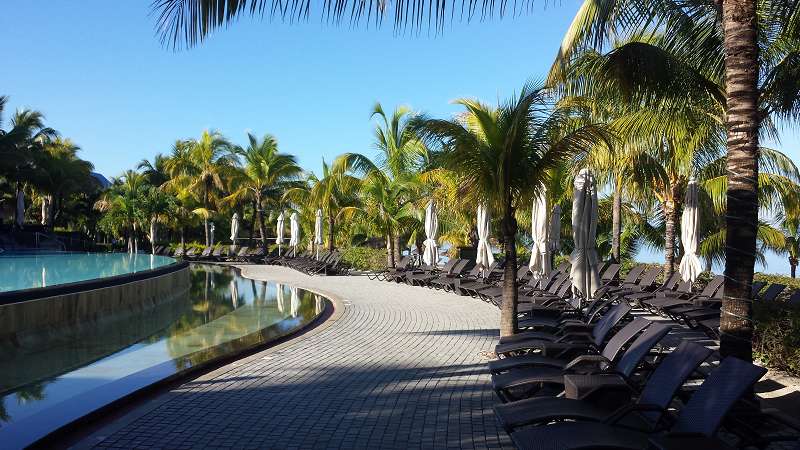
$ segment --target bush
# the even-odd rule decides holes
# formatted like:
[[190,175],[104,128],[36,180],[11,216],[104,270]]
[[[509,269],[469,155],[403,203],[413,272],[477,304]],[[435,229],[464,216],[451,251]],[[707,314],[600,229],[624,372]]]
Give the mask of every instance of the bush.
[[754,302],[755,331],[753,348],[755,357],[769,367],[785,371],[794,376],[800,375],[800,309],[787,307],[780,301],[773,302]]
[[378,249],[366,247],[350,247],[345,249],[340,249],[342,253],[342,260],[350,265],[357,270],[369,270],[374,271],[386,269],[387,254],[385,249]]

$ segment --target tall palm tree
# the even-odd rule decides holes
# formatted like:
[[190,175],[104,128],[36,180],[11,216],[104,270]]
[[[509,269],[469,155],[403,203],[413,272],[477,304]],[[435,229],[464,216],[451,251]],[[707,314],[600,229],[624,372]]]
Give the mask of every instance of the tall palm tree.
[[252,134],[248,134],[249,143],[247,149],[237,149],[237,153],[243,157],[243,166],[234,179],[235,190],[225,199],[229,202],[238,202],[244,200],[250,200],[255,207],[255,219],[258,223],[262,246],[266,248],[267,242],[264,212],[265,199],[275,197],[270,192],[282,192],[289,187],[291,183],[297,180],[303,171],[297,163],[294,155],[278,152],[278,141],[274,136],[267,134],[259,141],[257,137]]
[[176,205],[174,197],[152,185],[147,185],[143,190],[140,200],[142,227],[146,224],[148,228],[147,235],[151,245],[151,253],[155,254],[157,234],[157,227],[159,223],[166,223],[170,221],[170,215],[175,214]]
[[132,253],[138,252],[138,224],[148,219],[143,215],[142,204],[143,198],[149,186],[142,174],[132,170],[128,170],[120,177],[112,181],[112,185],[95,204],[95,209],[104,213],[101,223],[102,227],[114,234],[122,234],[127,237],[128,251]]
[[157,188],[170,179],[167,169],[167,164],[170,158],[161,153],[157,153],[152,162],[146,159],[142,159],[137,166],[137,170],[140,170],[147,178],[149,183]]
[[194,195],[201,207],[194,209],[194,213],[203,218],[204,226],[205,244],[210,246],[210,237],[209,220],[215,211],[214,201],[226,190],[225,180],[231,177],[235,171],[235,167],[238,160],[233,147],[220,133],[213,131],[204,131],[199,139],[192,139],[176,143],[173,153],[166,165],[167,170],[172,178],[166,183],[167,188],[183,187]]
[[564,109],[553,109],[551,98],[543,88],[528,84],[522,90],[519,96],[505,104],[493,107],[474,100],[460,99],[454,102],[465,107],[465,112],[455,120],[445,120],[422,117],[415,121],[415,129],[431,146],[436,145],[441,149],[438,155],[444,166],[462,175],[460,192],[475,204],[485,203],[490,209],[501,213],[504,251],[506,255],[500,329],[502,337],[516,333],[517,288],[516,283],[517,252],[515,239],[518,229],[515,211],[529,203],[542,189],[550,172],[587,151],[599,141],[606,140],[606,134],[596,125],[577,125],[571,111]]
[[337,172],[344,173],[348,171],[364,176],[367,192],[375,197],[374,207],[382,208],[379,212],[387,240],[387,263],[393,268],[400,258],[400,228],[391,224],[389,211],[396,209],[400,217],[406,218],[405,206],[397,209],[385,202],[389,199],[396,198],[400,206],[409,204],[406,200],[398,197],[418,189],[419,177],[428,159],[428,151],[423,142],[419,140],[409,126],[414,117],[410,109],[404,106],[397,107],[389,118],[379,102],[373,107],[372,118],[379,118],[374,131],[375,138],[374,145],[378,152],[375,161],[362,154],[354,153],[344,153],[334,163]]

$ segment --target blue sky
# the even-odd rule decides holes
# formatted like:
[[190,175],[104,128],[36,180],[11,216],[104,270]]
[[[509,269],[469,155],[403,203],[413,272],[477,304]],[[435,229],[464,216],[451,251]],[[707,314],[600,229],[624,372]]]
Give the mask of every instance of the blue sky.
[[[476,97],[492,103],[517,93],[527,79],[543,79],[579,1],[542,2],[527,16],[486,22],[452,23],[439,35],[397,36],[389,26],[379,29],[335,28],[315,20],[294,26],[242,18],[234,27],[218,32],[198,48],[174,52],[161,46],[154,33],[154,17],[150,16],[150,1],[68,0],[30,0],[4,3],[0,21],[4,43],[4,66],[0,73],[0,94],[10,95],[9,111],[28,106],[45,112],[49,124],[82,147],[82,157],[93,162],[97,170],[110,178],[159,152],[167,153],[176,139],[198,136],[204,129],[218,129],[235,142],[243,144],[247,132],[275,134],[283,151],[295,153],[303,166],[316,171],[323,157],[329,160],[346,150],[371,154],[372,125],[368,116],[374,103],[379,100],[387,110],[401,103],[437,116],[448,116],[458,110],[448,102],[459,97]],[[780,147],[799,160],[797,131],[787,132]],[[780,258],[770,262],[770,269],[784,271]]]

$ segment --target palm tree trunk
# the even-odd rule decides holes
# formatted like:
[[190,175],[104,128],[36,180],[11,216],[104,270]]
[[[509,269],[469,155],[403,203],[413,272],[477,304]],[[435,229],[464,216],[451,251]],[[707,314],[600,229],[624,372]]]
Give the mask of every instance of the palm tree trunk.
[[335,247],[335,220],[332,214],[329,213],[328,222],[328,251],[333,251]]
[[720,352],[722,357],[733,356],[752,362],[752,342],[753,332],[751,290],[755,262],[758,219],[758,158],[759,154],[758,63],[756,0],[722,0],[723,14],[722,21],[724,37],[727,101],[726,125],[727,129],[727,169],[728,177],[727,196],[724,298],[722,302],[720,328]]
[[621,258],[620,242],[621,234],[621,199],[622,191],[620,178],[615,178],[614,187],[612,211],[612,258],[615,262],[619,262]]
[[[256,203],[254,200],[252,203],[252,208],[253,210],[252,215],[252,219],[250,222],[248,238],[249,239],[248,244],[249,246],[250,244],[249,240],[252,240],[252,237],[254,233],[255,227],[257,220],[257,208]],[[242,217],[244,218],[244,214]]]
[[181,226],[180,231],[180,238],[181,248],[184,249],[185,249],[185,226]]
[[789,258],[791,279],[792,278],[796,278],[796,270],[798,263],[798,262],[797,258]]
[[261,207],[261,202],[260,197],[257,201],[258,208],[257,209],[257,214],[259,225],[260,238],[262,247],[266,249],[267,247],[266,227],[265,225],[263,211]]
[[150,236],[149,236],[151,243],[151,254],[155,255],[156,239],[156,220],[154,216],[150,221]]
[[517,230],[517,224],[511,203],[511,198],[509,197],[506,204],[505,212],[502,223],[504,251],[506,256],[502,294],[500,325],[500,333],[501,337],[515,334],[517,329],[517,304],[518,298],[516,278],[517,258],[515,241],[515,237]]
[[393,242],[392,232],[388,232],[386,237],[387,259],[387,267],[391,268],[395,267],[393,246]]
[[400,239],[399,234],[395,234],[393,237],[392,248],[393,252],[393,256],[392,256],[395,264],[399,263],[400,259],[400,252],[401,254],[400,247]]
[[207,213],[209,208],[208,201],[208,192],[209,190],[208,181],[206,181],[205,185],[203,203],[204,209],[207,211],[203,218],[204,223],[205,245],[208,246],[210,245],[210,233],[208,217]]
[[672,200],[667,200],[663,205],[663,209],[665,220],[665,246],[664,248],[665,256],[664,275],[666,281],[674,272],[675,260],[675,238],[676,216],[675,205]]

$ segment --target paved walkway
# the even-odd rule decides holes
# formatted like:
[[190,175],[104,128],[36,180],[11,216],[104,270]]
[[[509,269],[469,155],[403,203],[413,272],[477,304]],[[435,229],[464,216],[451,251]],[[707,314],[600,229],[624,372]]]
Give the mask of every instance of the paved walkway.
[[411,449],[416,448],[511,448],[509,437],[497,426],[491,409],[495,402],[482,352],[492,350],[498,333],[499,310],[480,301],[426,289],[370,280],[365,277],[310,277],[290,269],[267,266],[243,266],[245,277],[283,282],[314,289],[338,298],[345,307],[341,315],[321,330],[271,350],[267,350],[180,385],[148,405],[143,405],[94,435],[82,445],[94,445],[98,448],[264,448],[287,449],[339,448],[348,449],[379,448]]

